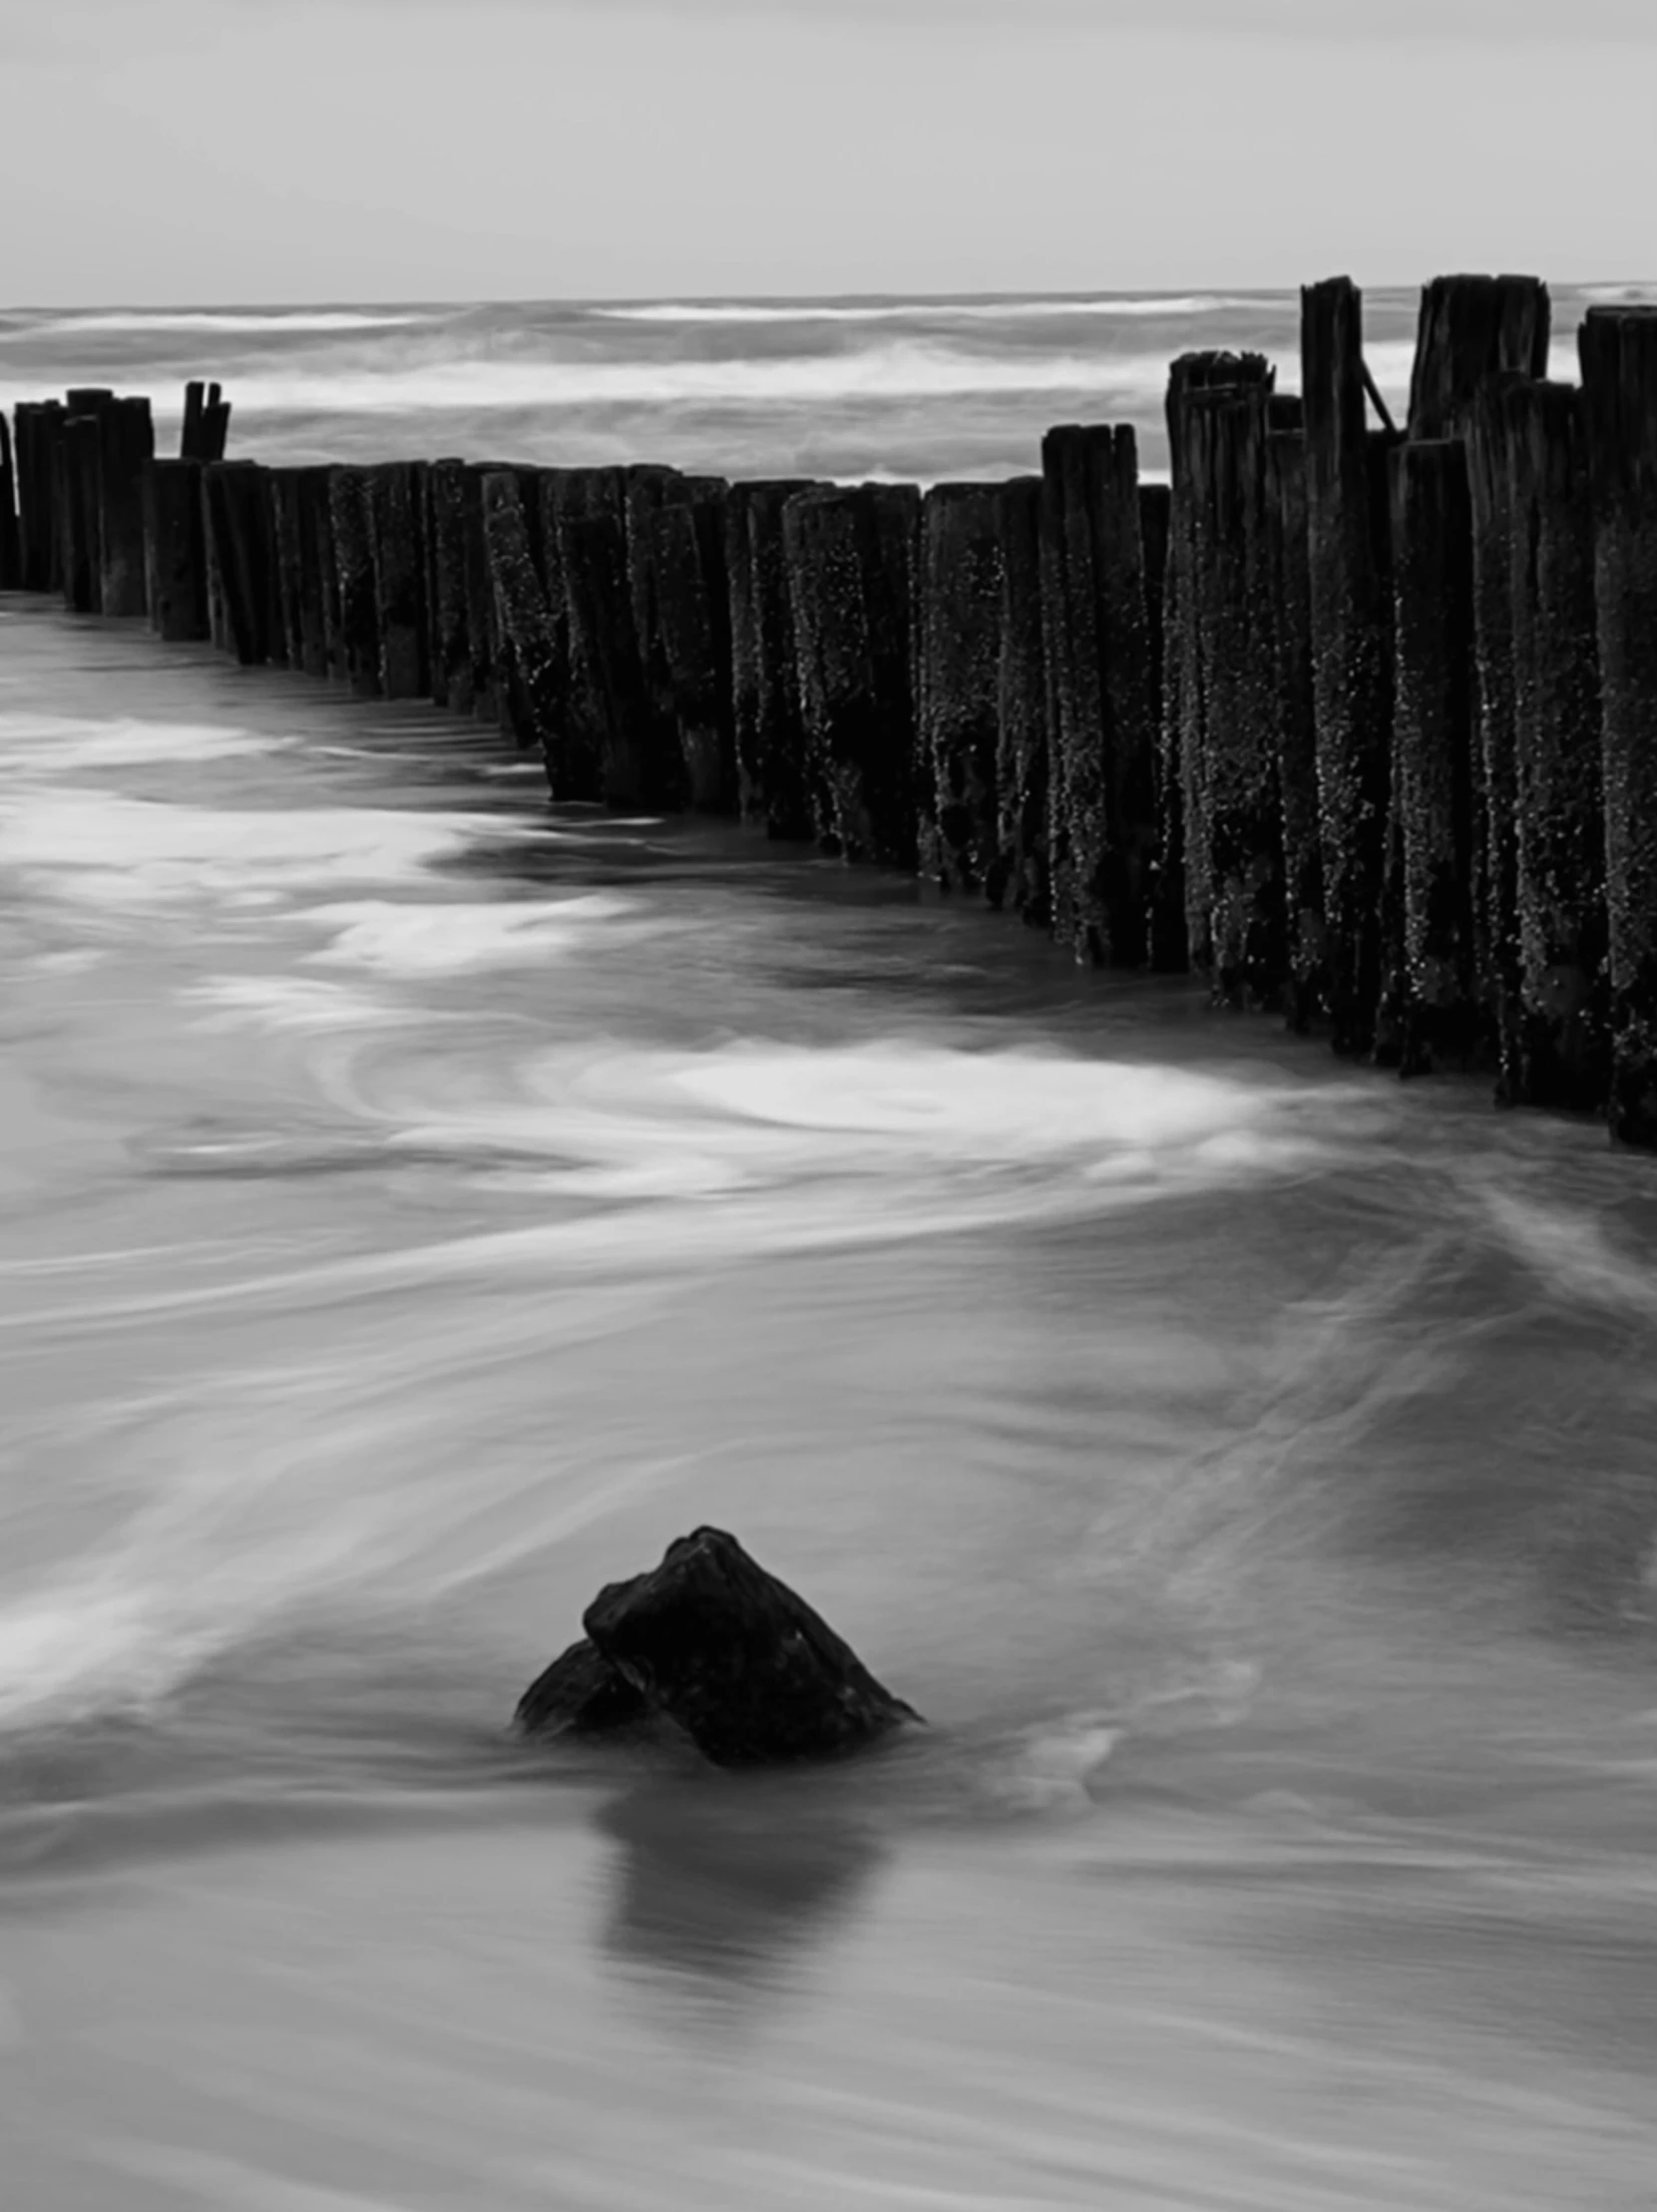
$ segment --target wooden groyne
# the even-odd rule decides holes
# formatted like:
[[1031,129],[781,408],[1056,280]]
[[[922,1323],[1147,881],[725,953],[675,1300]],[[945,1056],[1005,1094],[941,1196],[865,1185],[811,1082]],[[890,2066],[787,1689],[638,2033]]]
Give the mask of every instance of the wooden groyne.
[[1205,974],[1219,1003],[1274,1012],[1347,1055],[1417,1074],[1486,1069],[1499,1101],[1601,1112],[1619,1141],[1657,1147],[1657,308],[1595,306],[1579,331],[1580,385],[1548,382],[1549,294],[1533,277],[1450,276],[1425,288],[1407,420],[1393,422],[1364,360],[1362,295],[1343,277],[1304,290],[1299,395],[1282,394],[1261,355],[1189,353],[1169,367],[1170,484],[1141,484],[1131,427],[1064,424],[1040,439],[1038,472],[1002,484],[729,483],[660,466],[540,468],[453,458],[288,469],[225,457],[230,407],[216,385],[190,385],[178,457],[157,456],[149,401],[91,388],[21,405],[0,430],[0,589],[56,594],[76,614],[146,620],[162,640],[210,641],[245,665],[284,665],[371,697],[428,699],[540,751],[554,798],[736,814],[766,835],[920,876],[1044,929],[1084,964]]

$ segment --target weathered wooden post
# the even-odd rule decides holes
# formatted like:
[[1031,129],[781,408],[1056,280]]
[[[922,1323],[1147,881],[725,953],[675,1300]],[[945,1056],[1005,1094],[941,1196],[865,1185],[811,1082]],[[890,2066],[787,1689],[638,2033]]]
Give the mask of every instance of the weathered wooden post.
[[1208,351],[1181,355],[1171,362],[1165,404],[1171,483],[1162,601],[1161,722],[1156,764],[1158,920],[1154,923],[1166,968],[1211,969],[1212,957],[1207,803],[1204,655],[1205,599],[1212,562],[1198,569],[1203,526],[1198,484],[1194,477],[1191,409],[1198,394],[1208,390],[1260,388],[1270,395],[1274,372],[1262,354]]
[[308,465],[295,471],[299,532],[300,595],[299,620],[300,666],[306,674],[325,679],[332,671],[332,642],[337,626],[337,591],[329,503],[329,475],[326,466]]
[[153,459],[145,465],[143,480],[147,606],[151,630],[167,642],[205,641],[209,635],[200,462]]
[[520,712],[528,738],[544,747],[556,741],[561,700],[552,624],[542,583],[534,562],[520,484],[516,472],[504,469],[486,473],[482,485],[485,524],[500,634],[509,651]]
[[368,473],[368,506],[380,664],[380,693],[390,700],[426,697],[429,688],[425,596],[425,556],[422,529],[424,506],[424,464],[386,463]]
[[209,463],[204,472],[206,500],[221,580],[229,645],[241,665],[261,664],[270,659],[271,563],[269,520],[261,469],[252,462]]
[[100,430],[97,413],[74,411],[65,417],[62,440],[56,452],[57,478],[55,504],[62,542],[58,565],[65,609],[78,614],[94,614],[100,611],[102,566],[98,534],[98,465]]
[[1412,442],[1464,435],[1479,386],[1492,374],[1510,370],[1536,379],[1545,375],[1550,331],[1550,299],[1545,285],[1534,277],[1477,275],[1439,276],[1423,289],[1409,406],[1408,435]]
[[1471,531],[1465,452],[1459,439],[1418,440],[1397,448],[1390,459],[1395,609],[1394,802],[1402,851],[1404,971],[1400,1065],[1404,1074],[1425,1073],[1446,1058],[1465,1061],[1476,1039],[1471,899],[1473,743],[1471,688]]
[[1302,369],[1305,406],[1309,582],[1330,1009],[1335,1050],[1345,1055],[1365,1056],[1373,1044],[1382,970],[1381,906],[1391,788],[1391,625],[1366,426],[1361,294],[1342,276],[1302,290]]
[[783,537],[791,593],[803,715],[820,781],[819,834],[848,860],[864,859],[911,870],[917,862],[907,609],[893,589],[900,510],[888,503],[885,527],[878,487],[814,488],[787,500],[783,512]]
[[363,468],[337,465],[329,471],[329,513],[339,594],[339,633],[344,664],[341,670],[356,697],[378,697],[381,688],[380,648],[368,477]]
[[21,585],[27,591],[44,593],[61,588],[61,533],[57,513],[58,455],[66,412],[59,400],[37,402],[20,402],[16,410],[16,453]]
[[771,838],[805,840],[815,835],[817,816],[808,744],[802,716],[794,630],[782,520],[788,500],[811,485],[808,479],[750,481],[732,485],[726,512],[726,559],[732,642],[732,700],[742,818],[762,822]]
[[738,799],[731,697],[730,621],[723,554],[726,488],[721,479],[685,479],[683,496],[660,504],[650,518],[650,563],[654,617],[683,761],[689,805],[704,811],[731,811]]
[[995,485],[969,483],[935,485],[923,497],[918,599],[919,655],[917,776],[922,868],[944,888],[983,893],[994,907],[1002,903],[1011,871],[1002,848],[999,779],[1003,605],[1002,498]]
[[1313,682],[1307,532],[1305,437],[1303,428],[1273,427],[1267,435],[1267,501],[1275,604],[1278,743],[1277,763],[1282,825],[1287,951],[1286,1009],[1290,1027],[1305,1033],[1323,1013],[1326,999],[1325,940]]
[[215,382],[208,386],[201,424],[201,458],[208,462],[224,459],[231,403],[221,398],[219,385]]
[[112,398],[98,411],[97,501],[99,521],[99,608],[106,617],[141,618],[146,613],[143,469],[155,452],[155,435],[149,398]]
[[1282,820],[1278,775],[1279,719],[1276,575],[1267,457],[1269,387],[1260,382],[1194,390],[1183,409],[1184,475],[1195,516],[1189,568],[1190,614],[1197,631],[1202,712],[1194,728],[1199,752],[1187,775],[1187,821],[1198,820],[1205,877],[1191,878],[1195,855],[1187,863],[1188,899],[1200,905],[1216,998],[1227,1004],[1276,1004],[1282,993],[1287,969]]
[[627,565],[625,531],[620,504],[607,504],[584,514],[573,507],[557,516],[558,546],[567,597],[570,643],[570,697],[565,745],[584,787],[590,770],[580,759],[583,752],[595,763],[598,795],[616,806],[655,805],[659,786],[644,693]]
[[180,443],[180,459],[203,459],[203,438],[205,395],[205,384],[200,380],[189,380],[186,384]]
[[22,569],[17,499],[17,480],[10,424],[4,413],[0,411],[0,590],[15,591],[21,587]]
[[464,473],[465,566],[468,633],[471,653],[471,693],[473,718],[498,726],[501,712],[498,690],[505,689],[504,676],[498,685],[498,647],[495,597],[484,517],[483,480],[489,469],[477,463],[466,463]]
[[302,609],[304,574],[298,469],[279,466],[270,470],[268,490],[271,510],[276,596],[285,664],[295,668],[302,667],[304,650]]
[[645,721],[639,736],[657,794],[656,803],[673,808],[684,805],[687,794],[686,774],[678,741],[673,685],[662,636],[654,562],[653,519],[663,505],[684,497],[684,480],[679,471],[661,464],[628,465],[623,474],[622,513],[625,534],[628,584],[642,688],[640,708]]
[[1092,485],[1098,443],[1109,431],[1066,425],[1047,430],[1042,440],[1042,628],[1047,650],[1053,722],[1049,732],[1049,823],[1047,844],[1053,932],[1078,960],[1100,963],[1111,957],[1110,862],[1098,580],[1096,574]]
[[1582,395],[1571,385],[1527,381],[1513,390],[1512,625],[1514,660],[1515,887],[1520,999],[1514,1096],[1533,1104],[1582,1108],[1602,1106],[1611,1082],[1606,1013],[1605,827],[1592,505]]
[[1047,928],[1051,918],[1047,839],[1049,818],[1048,765],[1049,717],[1047,666],[1043,648],[1041,554],[1042,478],[1026,475],[1000,487],[1001,590],[997,767],[999,867],[1006,879],[1006,899],[1030,926]]
[[1657,1148],[1657,308],[1590,309],[1578,334],[1594,518],[1598,650],[1603,725],[1603,775],[1612,1065],[1609,1117],[1614,1138]]
[[467,586],[466,533],[466,476],[464,460],[444,457],[431,465],[427,480],[427,531],[431,589],[430,678],[432,699],[462,715],[473,711],[473,666]]

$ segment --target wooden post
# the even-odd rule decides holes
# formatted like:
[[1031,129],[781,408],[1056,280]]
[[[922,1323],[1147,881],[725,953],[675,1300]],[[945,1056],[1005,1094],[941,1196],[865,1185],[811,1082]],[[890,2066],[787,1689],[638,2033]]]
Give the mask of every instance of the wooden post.
[[204,472],[207,503],[222,583],[229,644],[241,665],[261,664],[270,659],[271,559],[268,513],[260,468],[246,461],[210,463]]
[[200,462],[151,459],[144,467],[143,482],[147,606],[151,630],[168,643],[206,640],[209,635]]
[[1515,886],[1520,992],[1515,1095],[1528,1103],[1579,1108],[1602,1106],[1612,1081],[1606,1015],[1605,829],[1593,527],[1585,422],[1580,391],[1571,385],[1529,381],[1514,390],[1512,623],[1514,650]]
[[329,512],[339,595],[339,631],[344,660],[343,672],[355,697],[376,697],[381,691],[378,612],[369,504],[370,490],[366,471],[354,466],[334,466],[329,473]]
[[285,663],[290,668],[303,669],[306,660],[307,550],[305,540],[302,485],[303,470],[281,466],[268,471],[268,492],[271,511],[277,609]]
[[1326,1004],[1325,941],[1313,683],[1307,533],[1305,437],[1303,429],[1273,428],[1267,434],[1267,497],[1273,596],[1276,610],[1277,775],[1281,811],[1287,944],[1286,1011],[1290,1027],[1304,1034],[1322,1016]]
[[425,558],[422,526],[424,507],[424,464],[386,463],[368,473],[368,510],[373,562],[381,695],[389,699],[423,698],[429,691],[425,596]]
[[684,497],[660,505],[650,519],[650,563],[655,617],[691,806],[706,811],[733,811],[737,796],[731,697],[730,620],[724,554],[726,487],[719,479],[686,479]]
[[816,488],[788,499],[783,510],[783,535],[794,620],[803,718],[821,780],[819,834],[847,860],[864,859],[911,870],[917,861],[907,625],[893,589],[900,509],[878,499],[879,487]]
[[1545,375],[1550,331],[1549,292],[1540,280],[1529,276],[1456,275],[1436,277],[1422,292],[1407,430],[1410,441],[1433,440],[1464,434],[1480,384],[1491,374],[1511,370],[1536,379]]
[[1612,1066],[1609,1117],[1615,1139],[1657,1148],[1657,309],[1590,307],[1579,336],[1594,522],[1598,649],[1603,724],[1603,775]]
[[1337,1052],[1363,1057],[1373,1045],[1382,969],[1380,912],[1390,799],[1391,677],[1390,615],[1371,486],[1370,448],[1366,434],[1361,295],[1344,276],[1302,291],[1302,367],[1305,408],[1309,589],[1332,1042]]
[[57,566],[65,609],[76,614],[98,613],[101,593],[101,562],[97,534],[97,479],[99,426],[95,413],[72,413],[65,417],[62,438],[55,451],[56,476],[54,506],[60,538]]
[[16,591],[22,586],[22,568],[17,499],[17,479],[10,424],[4,414],[0,411],[0,591]]
[[922,500],[918,607],[920,626],[917,776],[922,868],[944,888],[983,893],[994,907],[1002,904],[1011,870],[1004,858],[1000,816],[999,772],[1003,597],[1002,498],[994,485],[967,483],[934,485]]
[[1476,743],[1474,757],[1472,897],[1476,994],[1497,1063],[1497,1099],[1513,1104],[1523,1097],[1522,984],[1517,912],[1517,799],[1514,605],[1514,491],[1518,475],[1528,379],[1512,371],[1487,377],[1466,420],[1472,541]]
[[560,704],[552,624],[544,591],[534,561],[520,483],[514,470],[489,471],[482,484],[485,527],[501,636],[509,651],[525,735],[545,748],[557,738]]
[[1211,969],[1212,957],[1204,762],[1206,745],[1203,670],[1203,613],[1197,597],[1199,501],[1191,470],[1190,407],[1202,390],[1262,387],[1269,395],[1274,372],[1263,354],[1209,351],[1182,355],[1171,363],[1165,405],[1171,480],[1167,547],[1162,596],[1161,722],[1156,771],[1158,819],[1155,932],[1164,969]]
[[[1199,906],[1217,1000],[1228,1005],[1279,1003],[1287,971],[1281,802],[1278,781],[1279,718],[1275,545],[1267,472],[1268,386],[1260,383],[1194,389],[1182,410],[1183,480],[1191,503],[1188,618],[1195,626],[1202,712],[1194,727],[1198,755],[1186,773],[1186,821],[1201,824],[1187,867],[1188,900]],[[1205,873],[1192,876],[1199,849]]]
[[1049,733],[1048,845],[1053,933],[1080,961],[1103,962],[1112,954],[1109,903],[1111,867],[1101,662],[1100,613],[1094,539],[1096,446],[1109,432],[1059,425],[1042,438],[1042,629],[1047,645],[1050,697],[1055,717]]
[[293,471],[298,525],[299,594],[298,605],[298,660],[290,663],[309,675],[324,679],[331,671],[331,640],[337,625],[337,588],[328,500],[328,471],[325,466],[308,465]]
[[733,485],[726,513],[726,556],[732,636],[734,733],[743,819],[762,822],[770,838],[802,840],[815,836],[817,816],[809,748],[803,718],[783,523],[787,501],[810,486],[810,479],[752,481]]
[[493,579],[484,520],[483,481],[488,469],[475,463],[467,463],[464,472],[464,505],[467,619],[471,654],[471,686],[472,714],[480,721],[498,725],[500,717],[497,677],[497,619]]
[[205,593],[209,641],[217,651],[226,652],[234,650],[230,632],[226,571],[230,556],[227,535],[221,534],[217,512],[217,503],[210,494],[206,465],[199,468],[204,558]]
[[140,618],[146,613],[143,501],[143,468],[155,451],[154,427],[147,397],[111,399],[98,410],[96,496],[98,515],[99,611],[107,617]]
[[433,701],[461,715],[473,711],[473,670],[466,572],[466,474],[463,460],[445,458],[432,463],[427,480],[427,528],[431,583],[430,678]]
[[201,429],[202,458],[206,461],[222,460],[226,450],[230,403],[220,397],[220,386],[213,382],[208,388],[203,413]]
[[1041,567],[1042,478],[1026,475],[1000,487],[1001,590],[997,759],[999,870],[1006,878],[1006,899],[1030,926],[1048,928],[1051,916],[1047,842],[1049,807],[1047,670],[1043,649]]
[[566,588],[570,631],[570,693],[566,753],[575,766],[582,796],[595,761],[598,795],[613,805],[635,806],[656,804],[653,749],[650,742],[627,566],[625,530],[619,506],[583,514],[573,509],[560,512],[557,522],[559,555]]
[[60,528],[57,513],[58,451],[62,440],[65,411],[60,401],[20,402],[16,410],[16,454],[21,586],[26,591],[44,593],[61,588]]
[[1471,528],[1465,452],[1459,439],[1406,443],[1390,456],[1396,643],[1394,800],[1402,852],[1404,971],[1400,1070],[1406,1075],[1426,1072],[1447,1059],[1465,1062],[1476,1040],[1471,894],[1473,717],[1471,695]]
[[191,380],[186,383],[184,408],[181,428],[180,459],[202,459],[205,395],[205,384],[200,380]]
[[633,464],[624,470],[623,508],[629,593],[642,687],[639,740],[649,764],[648,778],[659,795],[656,803],[676,809],[687,799],[687,775],[679,743],[673,685],[662,636],[654,564],[653,518],[664,504],[682,499],[684,480],[677,470],[657,464]]

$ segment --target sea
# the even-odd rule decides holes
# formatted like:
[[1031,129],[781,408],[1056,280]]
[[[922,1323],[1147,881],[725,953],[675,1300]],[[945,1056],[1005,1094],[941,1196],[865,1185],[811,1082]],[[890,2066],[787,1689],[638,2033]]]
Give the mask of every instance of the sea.
[[[549,804],[540,770],[493,730],[9,598],[0,611],[0,2198],[28,2212],[1650,2212],[1657,2151],[1657,1159],[1614,1153],[1593,1119],[1497,1112],[1475,1079],[1400,1081],[1207,1003],[1198,982],[1085,973],[1014,920],[721,823]],[[1297,385],[1293,294],[5,312],[0,400],[95,383],[152,393],[166,447],[189,375],[224,382],[234,453],[272,461],[461,456],[931,481],[1032,471],[1049,422],[1131,420],[1155,475],[1167,360],[1200,346],[1258,347]],[[595,1593],[700,1524],[725,1528],[820,1610],[927,1723],[864,1758],[809,1770],[722,1773],[669,1746],[524,1743],[511,1713]],[[1395,411],[1407,392],[1416,295],[1368,294],[1369,357]],[[1557,374],[1589,296],[1554,287]]]

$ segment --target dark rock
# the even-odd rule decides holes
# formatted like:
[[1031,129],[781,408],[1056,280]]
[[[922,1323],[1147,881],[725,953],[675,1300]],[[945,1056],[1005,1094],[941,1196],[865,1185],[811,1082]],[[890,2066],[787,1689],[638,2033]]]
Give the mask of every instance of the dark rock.
[[582,1623],[596,1646],[653,1706],[677,1724],[712,1762],[725,1766],[753,1765],[839,1755],[861,1748],[917,1714],[870,1675],[854,1653],[802,1599],[759,1566],[732,1536],[702,1527],[670,1545],[658,1568],[601,1590]]
[[515,1724],[526,1733],[555,1735],[603,1733],[638,1724],[649,1716],[652,1708],[644,1695],[585,1636],[565,1650],[523,1693],[515,1713]]

